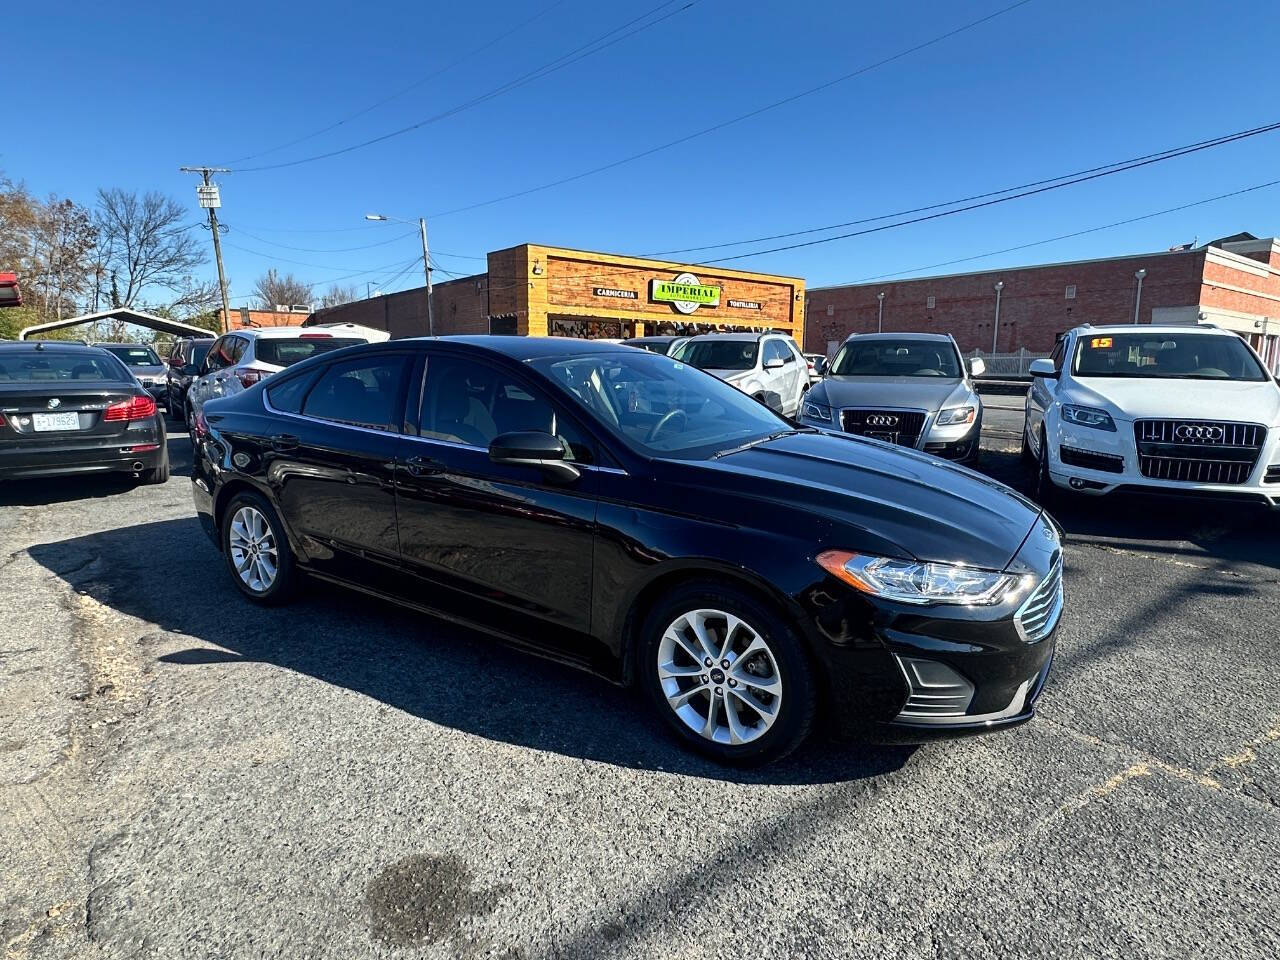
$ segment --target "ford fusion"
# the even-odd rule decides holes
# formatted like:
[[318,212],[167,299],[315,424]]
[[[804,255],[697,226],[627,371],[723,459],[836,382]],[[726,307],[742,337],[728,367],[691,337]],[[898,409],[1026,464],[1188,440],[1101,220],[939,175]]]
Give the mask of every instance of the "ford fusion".
[[169,465],[163,419],[153,398],[121,360],[101,349],[80,344],[52,342],[0,343],[0,479],[65,474],[112,472],[138,474],[145,482],[164,483],[169,477]]
[[802,405],[801,421],[806,424],[880,439],[970,464],[977,461],[983,407],[969,375],[982,372],[982,368],[968,369],[952,337],[934,334],[854,334],[843,344],[821,381],[810,390]]
[[724,762],[761,763],[792,751],[816,727],[895,741],[989,731],[1029,720],[1048,673],[1063,602],[1061,546],[1053,523],[1034,504],[1001,485],[921,453],[795,426],[729,385],[676,359],[623,346],[564,339],[459,337],[364,345],[310,358],[235,396],[209,401],[192,479],[196,509],[240,592],[260,604],[283,600],[303,573],[481,629],[520,647],[643,689],[663,723],[687,743]]
[[1033,385],[1027,397],[1023,457],[1036,467],[1040,499],[1060,488],[1098,495],[1119,489],[1238,498],[1280,507],[1280,389],[1251,348],[1236,334],[1209,326],[1131,326],[1080,327],[1066,333],[1050,358],[1032,364]]

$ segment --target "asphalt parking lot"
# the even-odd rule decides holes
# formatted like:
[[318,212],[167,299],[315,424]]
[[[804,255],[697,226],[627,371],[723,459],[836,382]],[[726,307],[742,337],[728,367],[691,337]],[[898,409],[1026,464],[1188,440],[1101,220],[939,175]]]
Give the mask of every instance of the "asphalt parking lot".
[[[311,589],[292,607],[264,612],[241,600],[193,516],[188,488],[189,442],[170,437],[175,477],[163,488],[74,479],[0,487],[0,934],[6,957],[505,957],[1274,957],[1280,948],[1280,518],[1257,510],[1163,500],[1081,500],[1065,504],[1068,604],[1054,671],[1034,722],[999,735],[914,748],[871,747],[821,738],[779,766],[744,773],[714,766],[676,748],[633,695],[395,608],[332,589]],[[981,468],[1003,481],[1023,484],[1016,452],[1020,399],[992,398]]]

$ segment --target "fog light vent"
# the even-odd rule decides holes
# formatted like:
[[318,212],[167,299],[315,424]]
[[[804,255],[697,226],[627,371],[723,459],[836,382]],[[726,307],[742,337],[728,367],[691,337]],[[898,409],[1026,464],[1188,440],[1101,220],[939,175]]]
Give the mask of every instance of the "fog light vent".
[[897,659],[910,688],[910,696],[897,719],[921,721],[930,718],[963,716],[967,710],[975,692],[974,686],[963,676],[944,663],[931,660],[898,656]]

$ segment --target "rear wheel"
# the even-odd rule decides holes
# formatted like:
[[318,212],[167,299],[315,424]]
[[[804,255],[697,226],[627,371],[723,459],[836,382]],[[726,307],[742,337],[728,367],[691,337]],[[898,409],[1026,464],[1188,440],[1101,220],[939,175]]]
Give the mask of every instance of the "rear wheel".
[[245,490],[235,495],[222,513],[221,536],[223,554],[235,584],[246,597],[258,603],[271,604],[283,601],[292,590],[296,576],[293,556],[276,512],[262,495]]
[[146,470],[141,473],[141,479],[144,484],[165,484],[170,478],[170,460],[166,443],[162,441],[162,455],[159,465],[155,468]]
[[715,583],[692,584],[679,588],[661,600],[646,617],[639,652],[638,676],[655,708],[675,734],[697,750],[723,763],[750,765],[777,760],[797,748],[809,734],[816,710],[815,684],[808,659],[797,635],[773,608],[745,591]]

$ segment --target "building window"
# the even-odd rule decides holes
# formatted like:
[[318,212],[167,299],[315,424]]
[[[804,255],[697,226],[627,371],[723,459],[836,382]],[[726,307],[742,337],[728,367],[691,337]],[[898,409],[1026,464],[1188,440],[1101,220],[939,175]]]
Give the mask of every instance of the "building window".
[[931,310],[935,309],[936,305],[936,296],[927,296],[927,309]]
[[1065,299],[1072,300],[1076,298],[1077,288],[1073,283],[1065,287]]

